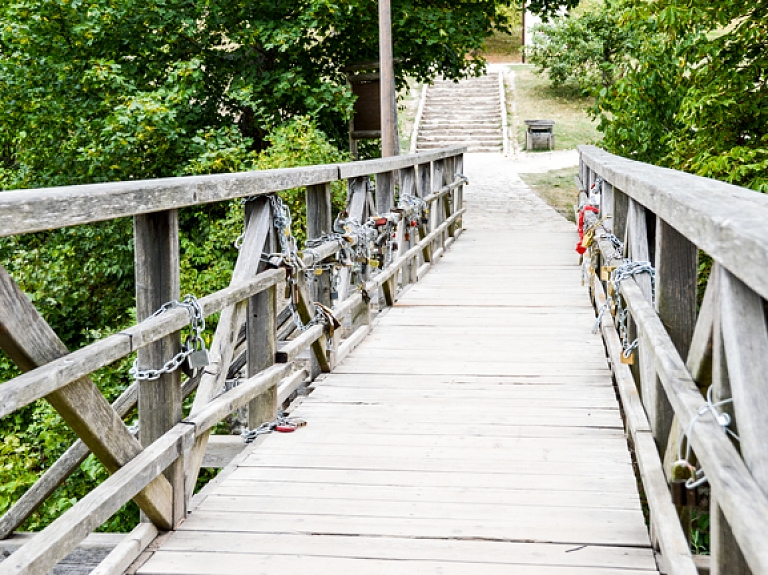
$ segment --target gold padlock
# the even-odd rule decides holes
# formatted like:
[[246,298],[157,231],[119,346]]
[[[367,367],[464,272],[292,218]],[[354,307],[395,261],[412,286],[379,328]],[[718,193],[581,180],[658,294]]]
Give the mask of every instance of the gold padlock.
[[368,265],[373,268],[378,268],[379,266],[379,261],[375,259],[369,259],[368,261]]
[[316,268],[314,271],[315,276],[321,276],[323,273],[323,269],[321,268]]
[[602,266],[601,268],[600,277],[601,281],[607,282],[610,281],[612,271],[616,269],[616,266]]
[[609,282],[607,285],[607,294],[609,297],[613,297],[614,293],[614,286],[612,282]]
[[634,352],[631,352],[627,357],[622,351],[621,356],[621,363],[629,365],[633,365],[634,363]]
[[592,229],[585,233],[582,242],[582,247],[586,248],[590,247],[594,240],[594,229]]

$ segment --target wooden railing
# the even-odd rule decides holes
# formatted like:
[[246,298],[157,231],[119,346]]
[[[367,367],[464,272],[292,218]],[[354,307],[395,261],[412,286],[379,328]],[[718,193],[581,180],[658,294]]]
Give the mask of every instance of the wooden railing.
[[[720,182],[624,159],[590,146],[580,147],[580,197],[589,247],[584,263],[603,335],[648,503],[653,544],[660,550],[667,573],[695,575],[698,567],[716,573],[768,573],[768,331],[764,305],[768,294],[768,196]],[[691,511],[697,507],[697,488],[689,489],[696,482],[709,485],[710,558],[692,557],[689,544]],[[628,271],[625,259],[652,264],[656,276],[645,270],[617,283],[610,281],[616,270]],[[708,279],[698,270],[701,252],[713,259]],[[706,291],[698,310],[697,285],[706,280]],[[626,309],[624,338],[620,336],[622,309]],[[600,209],[598,215],[582,207],[588,204]],[[631,352],[635,338],[640,346]]]
[[[252,429],[276,417],[279,405],[320,372],[331,371],[370,331],[373,304],[393,306],[398,290],[418,280],[461,232],[463,147],[346,164],[231,174],[116,183],[0,193],[0,237],[124,217],[134,216],[137,325],[70,353],[6,271],[0,266],[0,346],[25,374],[0,385],[0,418],[45,397],[81,438],[0,520],[0,537],[9,536],[92,452],[111,473],[110,477],[0,565],[0,573],[44,574],[132,498],[148,519],[107,560],[98,573],[121,572],[159,530],[172,530],[185,518],[212,427],[239,408],[248,406],[248,426]],[[178,368],[153,380],[137,380],[110,406],[88,375],[136,351],[141,369],[158,369],[181,349],[180,332],[191,320],[187,309],[178,307],[153,315],[164,303],[179,299],[178,208],[249,197],[245,205],[245,229],[230,286],[198,300],[203,316],[221,313],[209,350],[210,362],[182,384]],[[300,187],[306,187],[307,235],[315,247],[297,254],[281,253],[275,192]],[[377,256],[384,264],[375,269],[371,259],[361,263],[353,280],[349,267],[317,269],[318,274],[302,272],[301,267],[336,261],[337,252],[367,241],[354,230],[374,217],[379,221],[368,226],[378,238]],[[330,183],[341,179],[348,181],[347,228],[334,236]],[[287,281],[291,286],[288,307],[279,312],[277,286]],[[122,420],[138,404],[139,440]],[[316,302],[332,310],[333,318],[307,327],[316,316]],[[327,322],[347,318],[349,336],[342,340],[338,328],[331,334]],[[197,391],[189,417],[182,419],[182,397]],[[225,393],[225,382],[242,368],[246,378]],[[276,255],[276,270],[264,262],[264,253]],[[310,361],[300,366],[297,358],[310,348]],[[393,204],[397,186],[400,205]]]

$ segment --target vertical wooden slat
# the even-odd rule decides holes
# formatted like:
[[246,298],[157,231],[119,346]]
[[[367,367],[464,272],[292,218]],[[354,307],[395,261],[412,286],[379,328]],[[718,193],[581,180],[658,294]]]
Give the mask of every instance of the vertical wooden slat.
[[[436,192],[442,187],[444,180],[444,172],[445,172],[443,160],[439,160],[432,163],[432,182],[431,192]],[[437,200],[432,203],[430,214],[431,216],[431,230],[438,228],[442,222],[443,215],[442,204],[441,200]],[[433,243],[433,252],[439,247],[444,247],[444,234],[439,234]]]
[[[399,257],[414,245],[414,237],[417,231],[411,229],[410,223],[413,216],[408,216],[401,221],[398,230],[398,251],[397,256]],[[401,195],[416,196],[416,178],[417,176],[415,168],[401,169]],[[402,268],[402,285],[405,286],[416,281],[416,271],[415,258],[411,258]]]
[[614,235],[626,244],[626,238],[629,203],[629,197],[614,186],[612,190],[613,200],[613,215],[612,222]]
[[614,212],[613,199],[613,185],[604,180],[602,188],[600,211],[600,217],[605,218],[602,225],[606,230],[611,231],[613,230],[613,216]]
[[[463,207],[463,185],[459,185],[456,189],[454,210],[459,212]],[[463,163],[464,157],[462,153],[455,157],[455,174],[463,174]],[[463,218],[459,217],[456,223],[456,229],[463,230]]]
[[[148,318],[167,302],[180,299],[180,272],[178,214],[176,210],[134,216],[135,267],[136,287],[136,311],[138,322]],[[181,392],[181,371],[177,370],[161,375],[159,379],[150,381],[139,381],[138,411],[140,430],[139,435],[142,446],[147,447],[182,419]],[[142,369],[158,369],[180,351],[180,332],[176,332],[138,350],[138,366]],[[184,490],[184,461],[181,457],[163,472],[173,488],[173,525],[178,524],[186,516],[186,500]]]
[[[417,194],[423,198],[430,194],[432,190],[432,182],[431,165],[427,163],[417,165]],[[420,223],[418,228],[420,239],[426,237],[432,229],[430,224],[432,220],[431,213],[427,218],[427,223]],[[422,251],[422,258],[425,263],[431,262],[432,256],[432,246],[431,244],[424,247]]]
[[[277,286],[273,286],[249,298],[247,306],[246,331],[247,377],[253,377],[260,371],[274,364],[277,350]],[[248,427],[253,430],[265,422],[274,420],[277,415],[277,389],[276,384],[248,404]],[[268,198],[260,198],[246,203],[245,214],[246,221],[257,221],[256,214],[264,209],[273,218]],[[276,250],[275,228],[270,226],[270,230],[264,245],[264,251],[271,253]],[[259,267],[260,272],[266,267],[263,262]]]
[[[751,572],[734,536],[733,532],[717,500],[719,495],[713,491],[710,496],[710,550],[712,558],[710,571],[711,575],[747,575]],[[713,388],[712,399],[716,402],[733,397],[728,362],[724,345],[722,325],[723,297],[733,286],[719,265],[715,265],[711,273],[719,275],[717,279],[719,290],[713,321],[712,362],[712,384]],[[734,404],[726,404],[718,408],[718,411],[727,413],[735,420]]]
[[394,174],[391,172],[376,173],[375,202],[376,212],[380,215],[388,213],[393,206],[394,198]]
[[[307,239],[315,239],[331,233],[333,224],[330,183],[306,187],[307,231]],[[314,287],[310,295],[314,300],[331,308],[331,271],[323,271],[321,275],[315,276]],[[316,352],[319,345],[325,346],[324,337],[315,344]],[[318,365],[321,370],[326,371],[322,366]],[[314,317],[314,308],[310,314]],[[333,364],[332,358],[329,363]]]

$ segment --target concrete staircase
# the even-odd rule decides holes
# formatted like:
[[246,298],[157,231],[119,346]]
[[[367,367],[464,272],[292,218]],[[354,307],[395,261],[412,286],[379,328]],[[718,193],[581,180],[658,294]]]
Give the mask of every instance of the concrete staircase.
[[469,152],[501,152],[503,147],[501,109],[498,73],[490,73],[486,76],[464,80],[457,83],[450,81],[436,81],[433,86],[428,87],[426,99],[418,131],[416,150],[421,151],[458,145],[466,145]]

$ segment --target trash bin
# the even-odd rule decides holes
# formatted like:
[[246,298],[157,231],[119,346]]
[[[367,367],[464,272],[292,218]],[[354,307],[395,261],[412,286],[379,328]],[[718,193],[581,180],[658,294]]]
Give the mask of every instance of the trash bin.
[[555,146],[555,140],[554,129],[555,121],[551,120],[524,120],[527,126],[526,141],[526,150],[547,149],[553,150]]

